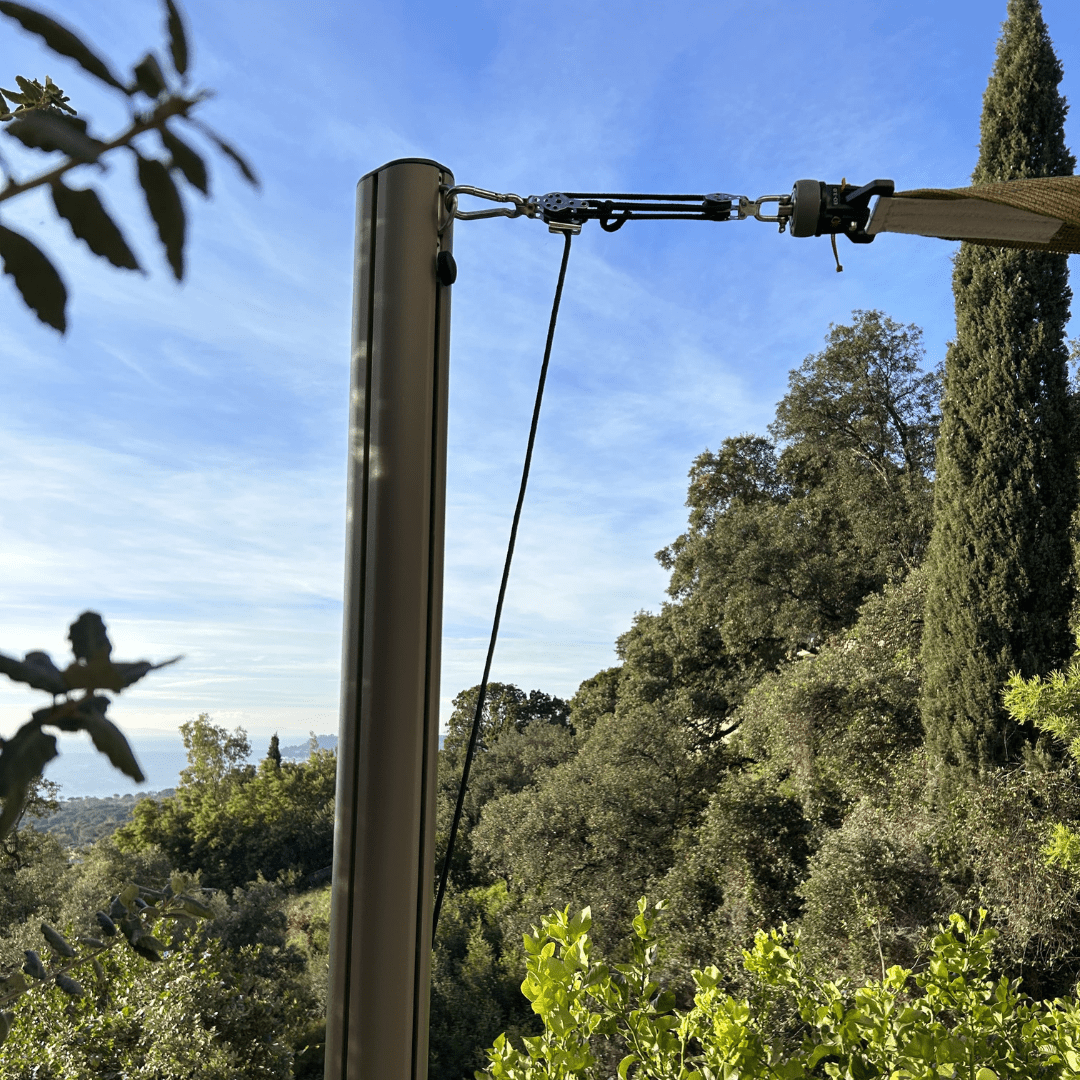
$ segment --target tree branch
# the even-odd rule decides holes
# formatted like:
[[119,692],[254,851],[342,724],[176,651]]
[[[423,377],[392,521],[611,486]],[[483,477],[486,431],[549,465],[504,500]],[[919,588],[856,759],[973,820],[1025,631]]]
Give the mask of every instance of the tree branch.
[[172,94],[159,103],[149,115],[138,115],[129,128],[109,142],[104,143],[93,162],[69,158],[57,166],[29,180],[17,183],[10,180],[0,192],[0,203],[26,192],[50,184],[78,166],[95,163],[105,154],[114,149],[130,145],[137,136],[148,131],[162,129],[169,118],[179,115],[187,118],[188,111],[208,97],[209,92],[201,92],[192,98]]

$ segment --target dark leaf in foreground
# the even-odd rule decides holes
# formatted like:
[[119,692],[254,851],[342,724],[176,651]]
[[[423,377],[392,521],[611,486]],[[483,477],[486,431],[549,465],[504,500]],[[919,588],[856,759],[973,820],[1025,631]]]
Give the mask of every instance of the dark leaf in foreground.
[[157,664],[148,661],[128,662],[114,662],[103,657],[88,664],[74,662],[62,673],[66,690],[83,689],[105,689],[118,693],[143,678],[148,672],[169,666],[183,658],[179,656]]
[[0,256],[3,260],[3,271],[11,276],[24,301],[40,320],[63,334],[66,329],[65,309],[67,297],[66,288],[52,263],[34,244],[21,235],[0,225]]
[[10,1011],[0,1011],[0,1044],[1,1046],[10,1033],[11,1028],[14,1018],[14,1013]]
[[108,757],[113,766],[138,783],[142,783],[145,778],[124,735],[103,713],[95,710],[86,715],[83,727],[88,732],[96,748]]
[[45,734],[35,723],[27,723],[0,746],[0,798],[5,800],[4,814],[6,818],[8,801],[40,774],[45,764],[57,755],[55,736]]
[[24,29],[41,37],[52,51],[73,59],[88,72],[115,88],[127,91],[111,72],[105,63],[74,33],[40,12],[9,0],[0,0],[0,13],[8,16],[20,23]]
[[251,168],[243,157],[232,147],[209,128],[201,127],[204,132],[218,147],[225,155],[231,158],[240,170],[243,176],[255,187],[259,187],[259,181]]
[[134,946],[137,944],[143,933],[142,925],[139,919],[128,914],[120,920],[119,929],[130,945]]
[[9,789],[9,795],[3,799],[3,809],[0,815],[0,838],[6,836],[18,821],[25,807],[29,792],[29,782],[21,785],[12,785]]
[[23,971],[36,980],[44,980],[47,976],[46,970],[37,952],[33,950],[25,950],[25,954],[26,960],[23,966]]
[[69,224],[75,237],[84,241],[96,255],[106,258],[116,267],[134,270],[140,269],[136,259],[119,229],[105,210],[94,189],[69,189],[58,179],[51,185],[54,204],[57,211]]
[[172,166],[179,169],[190,184],[195,187],[204,195],[208,195],[208,177],[205,163],[201,156],[166,127],[164,126],[159,130],[162,141],[172,158]]
[[176,898],[181,904],[184,912],[192,916],[200,918],[209,918],[213,915],[211,909],[200,901],[186,894],[183,894]]
[[95,917],[104,934],[109,937],[114,937],[117,933],[116,925],[110,916],[104,912],[99,911],[95,913]]
[[173,0],[165,0],[167,11],[167,30],[169,38],[170,51],[174,67],[178,74],[182,76],[186,73],[188,62],[188,49],[185,31],[179,11]]
[[77,161],[88,163],[96,161],[100,155],[103,144],[86,134],[87,125],[84,120],[64,116],[54,112],[36,110],[23,113],[9,124],[6,131],[29,148],[48,152],[59,151]]
[[23,662],[0,653],[0,673],[5,674],[14,681],[26,683],[33,688],[57,695],[67,692],[62,673],[56,668],[48,654],[36,651],[27,654]]
[[0,838],[6,835],[18,822],[26,804],[30,786],[34,779],[40,775],[45,764],[57,755],[55,736],[45,735],[35,723],[24,724],[12,738],[0,743],[0,796],[3,800],[3,808],[0,814]]
[[[55,727],[62,731],[73,732],[84,730],[87,716],[94,711],[105,712],[110,702],[109,698],[100,695],[83,697],[75,699],[67,698],[44,708],[32,712],[33,723],[40,726],[46,725]],[[65,692],[71,688],[66,679],[66,673],[61,673],[65,680]]]
[[75,957],[76,952],[68,940],[44,920],[41,924],[41,931],[51,949],[58,955],[67,958]]
[[63,973],[57,973],[55,980],[56,985],[67,995],[77,998],[83,996],[84,990],[81,984],[69,976]]
[[165,80],[159,64],[155,56],[151,53],[147,53],[133,71],[138,89],[152,99],[156,99],[167,88]]
[[149,211],[153,219],[175,277],[178,281],[182,280],[184,271],[184,245],[186,222],[182,203],[178,192],[166,166],[159,160],[145,158],[138,154],[138,178],[145,195]]
[[[110,700],[101,694],[62,702],[57,705],[33,712],[33,725],[49,724],[65,731],[86,731],[99,751],[105,754],[116,768],[137,782],[142,782],[145,778],[124,735],[105,715]],[[72,671],[87,673],[95,667],[114,668],[107,662],[99,662],[95,665],[72,665],[65,674],[65,678]],[[101,686],[101,680],[93,679],[93,686]],[[118,665],[122,667],[138,667],[142,665]]]
[[70,626],[68,636],[76,659],[88,662],[101,658],[108,658],[112,650],[104,622],[97,612],[88,611],[81,614],[77,620]]

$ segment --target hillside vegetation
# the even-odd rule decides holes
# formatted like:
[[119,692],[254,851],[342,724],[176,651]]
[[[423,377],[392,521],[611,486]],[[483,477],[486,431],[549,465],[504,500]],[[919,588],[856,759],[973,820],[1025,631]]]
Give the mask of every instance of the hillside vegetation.
[[[1065,728],[1043,731],[1071,700],[1071,683],[1015,683],[1008,714],[1022,736],[1008,765],[968,771],[928,754],[919,708],[927,576],[920,564],[932,530],[933,455],[941,377],[924,365],[919,332],[875,312],[856,312],[850,325],[831,328],[823,350],[795,368],[768,437],[740,435],[697,457],[690,472],[687,530],[658,556],[672,574],[668,600],[657,612],[640,614],[618,643],[621,664],[585,680],[569,703],[540,690],[491,685],[433,960],[430,1073],[434,1080],[457,1080],[486,1065],[487,1051],[503,1033],[504,1076],[516,1076],[506,1055],[553,1036],[548,1015],[520,991],[529,969],[521,938],[561,909],[591,908],[590,944],[615,963],[633,964],[640,897],[665,901],[650,917],[649,982],[666,988],[659,1016],[690,1016],[708,970],[719,1001],[758,1000],[763,972],[744,962],[774,927],[798,936],[798,980],[831,980],[850,1007],[849,987],[890,984],[894,996],[908,993],[893,967],[921,979],[953,911],[976,923],[956,942],[979,941],[987,978],[1003,976],[1032,1003],[1070,994],[1080,970],[1080,883],[1070,842],[1080,831],[1080,787]],[[18,1010],[0,1061],[5,1076],[56,1076],[121,1075],[149,1053],[185,1061],[182,1029],[209,1022],[215,1035],[199,1044],[207,1076],[320,1076],[326,987],[335,754],[313,744],[305,761],[287,760],[275,741],[256,765],[245,732],[220,728],[205,714],[182,728],[189,763],[175,790],[136,800],[100,800],[102,812],[124,809],[128,820],[69,859],[60,837],[33,821],[18,832],[1,874],[0,956],[7,972],[18,970],[42,919],[75,935],[95,932],[94,912],[130,880],[159,884],[177,874],[208,897],[214,918],[180,936],[150,977],[137,955],[105,967],[74,1010],[55,988]],[[437,859],[441,861],[476,700],[476,687],[459,693],[441,754]],[[615,1071],[627,1048],[614,1029],[585,1038],[595,1076]],[[768,1039],[794,1053],[798,1007],[793,998],[769,1019]],[[55,1075],[32,1071],[44,1061],[66,1063]],[[253,1038],[262,1049],[247,1061],[242,1048]]]
[[144,798],[163,799],[173,795],[176,789],[166,789],[161,791],[100,797],[76,797],[58,800],[56,810],[42,817],[37,823],[38,830],[53,835],[67,848],[83,847],[113,834],[116,830],[130,821],[136,802]]

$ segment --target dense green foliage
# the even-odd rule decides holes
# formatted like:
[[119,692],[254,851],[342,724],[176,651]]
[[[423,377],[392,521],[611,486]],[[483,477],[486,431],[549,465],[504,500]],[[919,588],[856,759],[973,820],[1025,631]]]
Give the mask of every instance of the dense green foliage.
[[[30,1080],[99,1080],[102,1076],[211,1077],[229,1080],[240,1077],[292,1077],[324,1003],[312,988],[303,951],[288,943],[284,895],[277,887],[258,882],[227,899],[221,894],[208,899],[210,920],[201,928],[180,920],[157,919],[152,930],[161,956],[123,945],[97,950],[93,964],[74,969],[78,985],[32,987],[15,1002],[12,1029],[0,1050],[0,1074]],[[96,943],[85,934],[102,934],[92,910],[113,892],[131,874],[160,876],[164,864],[157,852],[141,859],[125,855],[103,840],[76,866],[41,863],[35,882],[38,911],[66,930],[69,940]],[[25,923],[0,936],[0,959],[9,974],[22,962],[21,949],[34,941]],[[173,884],[197,892],[194,878],[172,875]]]
[[[1076,467],[1064,335],[1070,304],[1066,255],[963,244],[953,266],[957,329],[947,354],[943,415],[937,455],[934,532],[928,559],[923,716],[933,751],[950,762],[977,768],[1018,760],[1026,739],[1001,707],[998,690],[1013,670],[1029,677],[1045,673],[1065,660],[1069,646],[1068,619],[1073,602],[1070,524],[1076,502]],[[984,96],[979,160],[972,177],[975,183],[1031,177],[1071,175],[1075,162],[1064,142],[1065,101],[1056,88],[1063,75],[1036,0],[1010,0],[993,72]]]
[[332,864],[336,756],[314,746],[306,762],[283,761],[269,754],[257,767],[245,763],[251,750],[246,736],[240,729],[231,733],[214,725],[206,714],[180,727],[190,764],[183,772],[175,795],[162,799],[141,799],[134,808],[131,822],[115,834],[119,846],[138,851],[156,845],[176,869],[202,873],[206,885],[230,890],[244,885],[260,874],[271,880],[288,871],[303,880]]
[[55,810],[43,817],[37,827],[42,831],[52,834],[66,847],[73,848],[84,846],[111,835],[119,828],[129,822],[137,801],[143,798],[163,799],[175,794],[174,788],[163,791],[102,797],[77,797],[60,800],[56,805]]
[[770,430],[774,441],[748,435],[725,439],[718,452],[706,452],[696,460],[690,474],[688,531],[658,556],[672,572],[669,591],[674,601],[658,615],[641,615],[619,644],[624,663],[620,696],[650,702],[664,698],[689,717],[703,739],[722,737],[747,690],[777,664],[851,624],[863,599],[919,563],[930,532],[932,448],[936,429],[936,376],[922,372],[921,332],[873,312],[855,312],[852,326],[832,326],[825,348],[791,373],[788,393],[780,403]]
[[1040,1004],[1019,993],[1016,984],[991,972],[996,931],[955,914],[931,941],[925,968],[917,973],[896,965],[863,986],[814,979],[797,940],[782,932],[760,932],[742,960],[753,992],[741,999],[724,991],[724,972],[713,966],[693,971],[694,995],[689,1008],[678,1008],[677,996],[657,977],[656,911],[640,900],[627,962],[606,964],[594,955],[589,908],[571,919],[567,909],[542,919],[542,927],[524,938],[528,972],[522,989],[543,1022],[543,1030],[517,1046],[500,1034],[476,1080],[585,1080],[610,1075],[616,1060],[619,1080],[759,1080],[826,1076],[859,1080],[881,1076],[902,1080],[943,1076],[977,1080],[997,1080],[1001,1076],[1055,1078],[1080,1074],[1080,1002],[1074,997]]
[[[54,836],[25,825],[17,832],[18,856],[0,867],[0,998],[30,949],[40,950],[40,921],[61,929],[72,942],[92,942],[97,934],[109,945],[96,911],[114,912],[127,882],[168,887],[166,892],[146,896],[188,893],[202,897],[209,919],[199,927],[190,920],[156,918],[152,938],[136,940],[142,951],[109,949],[72,971],[83,993],[32,985],[11,1007],[14,1021],[0,1051],[0,1075],[16,1077],[94,1078],[135,1076],[244,1078],[321,1076],[329,927],[329,890],[306,891],[294,872],[268,883],[256,870],[239,888],[202,890],[201,872],[179,873],[159,845],[103,837],[71,858]],[[247,741],[242,732],[228,733],[202,719],[189,725],[189,768],[180,789],[198,817],[197,792],[211,802],[220,789],[206,783],[208,775],[225,773]],[[275,837],[288,850],[303,849],[310,795],[333,762],[333,754],[315,750],[307,762],[291,765],[295,775],[264,785],[279,802]],[[277,765],[269,756],[258,767],[242,769],[254,785]],[[291,820],[298,836],[291,838],[280,819]],[[242,807],[260,804],[253,794]],[[154,955],[144,947],[149,939],[155,943]]]

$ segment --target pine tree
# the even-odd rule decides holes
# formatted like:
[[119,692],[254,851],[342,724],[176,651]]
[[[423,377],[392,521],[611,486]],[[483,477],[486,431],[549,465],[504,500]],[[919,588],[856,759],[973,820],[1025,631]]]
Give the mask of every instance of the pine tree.
[[278,735],[275,731],[270,741],[267,754],[267,759],[276,767],[280,767],[282,760]]
[[[1024,736],[1001,707],[1001,690],[1010,673],[1044,674],[1068,657],[1072,582],[1069,523],[1076,500],[1076,473],[1069,411],[1065,328],[1071,301],[1066,256],[963,243],[955,259],[953,281],[957,322],[956,335],[947,352],[942,419],[936,454],[935,523],[928,555],[929,587],[923,650],[925,672],[922,709],[929,747],[944,762],[979,768],[1017,758]],[[972,177],[974,184],[1028,177],[1072,175],[1075,161],[1065,145],[1063,127],[1067,106],[1057,87],[1063,75],[1036,0],[1010,0],[994,67],[984,96],[979,160]]]

